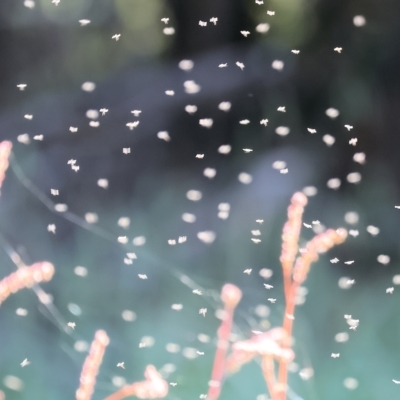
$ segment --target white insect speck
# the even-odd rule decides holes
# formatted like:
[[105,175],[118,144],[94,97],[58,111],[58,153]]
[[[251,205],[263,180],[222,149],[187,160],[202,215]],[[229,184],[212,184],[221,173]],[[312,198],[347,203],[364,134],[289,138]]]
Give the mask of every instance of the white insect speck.
[[256,244],[257,244],[261,243],[261,239],[257,238],[251,238],[252,241]]
[[262,0],[255,0],[255,3],[259,5],[260,5],[264,4],[264,1]]
[[199,25],[203,27],[207,26],[207,22],[203,21],[200,20],[199,23]]
[[174,96],[175,92],[172,90],[167,90],[166,89],[165,94],[169,96]]
[[389,294],[393,294],[394,290],[394,287],[390,287],[386,289],[386,293]]
[[276,300],[277,299],[271,298],[266,299],[273,304],[275,304]]
[[226,63],[221,63],[223,64],[219,64],[218,67],[221,68],[225,68],[229,65]]
[[252,149],[244,148],[245,149],[241,149],[246,153],[250,153],[254,150]]
[[52,0],[52,4],[55,4],[57,7],[59,5],[60,1],[61,0]]
[[133,122],[129,122],[125,125],[131,130],[132,130],[138,126],[140,122],[141,121],[135,121]]
[[28,310],[27,310],[23,308],[17,308],[16,310],[16,314],[19,316],[27,316],[28,314]]
[[197,235],[198,239],[204,243],[209,244],[210,244],[215,241],[216,235],[213,231],[201,231],[203,232],[198,232]]
[[313,186],[306,186],[308,187],[304,187],[303,190],[302,190],[305,195],[309,197],[315,196],[318,192],[317,188]]
[[27,86],[27,84],[19,84],[15,86],[18,88],[20,89],[18,90],[24,91]]
[[194,62],[192,60],[184,59],[179,62],[178,66],[181,70],[188,71],[192,70],[194,66]]
[[189,94],[193,94],[198,93],[201,89],[200,85],[198,85],[195,81],[191,80],[187,80],[189,81],[185,81],[184,84],[185,92]]
[[131,152],[131,148],[123,148],[123,154],[130,154]]
[[239,182],[240,182],[244,184],[249,184],[251,183],[253,179],[251,175],[247,173],[243,172],[239,174],[238,177]]
[[260,122],[261,125],[267,126],[268,124],[268,119],[262,119]]
[[201,119],[199,120],[199,124],[204,127],[209,129],[210,128],[212,127],[213,123],[213,119],[209,118],[204,118],[206,119]]
[[211,19],[210,17],[210,22],[214,24],[215,26],[217,24],[218,20],[218,18],[216,17],[212,17]]
[[318,220],[313,220],[312,223],[314,225],[320,225],[320,221]]
[[67,326],[74,330],[76,326],[76,323],[74,322],[69,322],[68,321]]
[[236,61],[236,65],[242,70],[244,70],[245,66],[244,64],[238,61],[237,63]]
[[122,34],[115,34],[112,36],[112,40],[113,39],[117,41],[120,39],[121,35]]
[[69,128],[70,132],[75,133],[79,130],[78,129],[77,127],[72,127],[72,126]]
[[202,295],[202,292],[200,290],[196,289],[195,289],[191,292],[198,295]]
[[249,31],[240,31],[241,34],[245,37],[246,37],[251,34],[250,33]]
[[340,47],[336,47],[335,46],[334,51],[340,53],[342,52],[342,48]]
[[68,210],[68,206],[65,204],[56,204],[54,207],[55,211],[60,212],[66,212]]
[[281,106],[279,107],[278,107],[277,111],[282,112],[286,112],[286,107],[285,106]]
[[195,105],[186,105],[185,107],[185,111],[190,114],[192,114],[196,112],[197,110],[197,106]]
[[275,11],[269,11],[268,9],[267,14],[267,15],[274,16],[275,15]]
[[366,24],[366,20],[364,16],[362,15],[355,15],[353,19],[353,24],[357,27],[361,27],[365,25]]
[[359,235],[359,231],[357,230],[350,230],[349,232],[349,236],[350,235],[354,237],[357,237]]
[[52,233],[55,234],[56,232],[56,225],[54,224],[49,224],[47,228],[47,231]]
[[125,244],[129,243],[128,242],[128,240],[127,236],[119,236],[117,239],[118,243]]
[[288,168],[284,168],[286,169],[281,169],[279,172],[282,174],[287,174],[289,172]]
[[384,265],[386,265],[390,263],[390,257],[388,255],[384,255],[382,254],[378,256],[377,259],[378,262]]
[[286,168],[287,165],[285,161],[282,161],[278,160],[276,161],[272,164],[272,168],[277,170],[281,170],[285,168]]
[[102,108],[99,110],[102,116],[104,116],[109,110],[106,108]]
[[204,154],[196,154],[196,158],[201,159],[205,158],[204,157]]
[[247,269],[242,272],[249,275],[250,275],[252,271],[252,269]]
[[350,138],[349,144],[354,146],[358,145],[357,144],[358,139],[356,138],[352,138],[351,140]]
[[346,389],[353,390],[357,388],[358,386],[359,385],[357,380],[353,378],[346,378],[343,383]]
[[85,218],[86,222],[90,224],[97,223],[98,221],[98,215],[94,213],[90,213],[90,212],[85,214]]
[[174,387],[178,384],[175,382],[170,382],[169,384]]
[[280,126],[275,129],[275,133],[279,135],[280,136],[287,136],[290,132],[290,128],[285,126]]
[[100,179],[97,181],[97,185],[100,187],[104,189],[107,189],[109,184],[108,180],[103,178],[104,179]]
[[176,245],[176,240],[172,239],[171,239],[169,241],[168,239],[168,244],[171,245]]
[[350,183],[358,183],[360,182],[362,178],[361,174],[357,172],[354,172],[347,175],[347,181]]
[[339,262],[339,259],[338,258],[334,258],[329,261],[334,264]]
[[341,185],[341,180],[338,178],[333,178],[327,181],[327,187],[334,190],[340,189],[339,188]]
[[270,289],[274,288],[273,287],[273,286],[268,284],[264,284],[264,287],[269,290]]
[[30,9],[33,9],[35,6],[35,2],[32,0],[25,0],[24,2],[24,6]]
[[201,200],[202,196],[202,193],[200,191],[196,190],[189,190],[186,194],[187,199],[193,201],[197,201]]
[[396,380],[393,379],[392,381],[396,384],[400,384],[400,381]]
[[199,314],[202,315],[203,315],[204,318],[207,312],[207,308],[202,308],[199,310]]
[[44,136],[42,135],[35,135],[33,138],[34,140],[43,141]]
[[171,307],[172,310],[177,311],[181,311],[183,309],[183,305],[181,304],[172,304]]
[[366,229],[368,233],[369,233],[373,236],[375,236],[379,234],[380,230],[379,228],[372,225],[368,225]]
[[193,214],[188,213],[184,213],[182,216],[182,220],[187,223],[194,223],[196,220],[196,216]]
[[260,230],[252,230],[251,233],[253,236],[260,236],[261,234]]
[[349,125],[344,125],[345,128],[349,131],[353,129],[353,126]]
[[29,362],[27,358],[25,358],[20,365],[22,366],[20,367],[24,367],[30,364],[30,360]]
[[125,369],[125,367],[124,362],[120,362],[119,364],[118,362],[116,366],[119,368]]
[[309,133],[313,134],[317,133],[316,129],[311,128],[307,128],[308,132],[311,132]]
[[168,24],[169,20],[170,19],[165,17],[160,20],[166,24]]
[[227,101],[223,101],[225,102],[221,102],[218,107],[221,111],[225,111],[226,112],[230,111],[231,107],[231,103]]
[[146,238],[143,236],[137,236],[139,237],[135,237],[132,241],[132,244],[135,246],[143,246],[146,242]]
[[338,117],[340,113],[339,110],[336,109],[331,107],[332,108],[328,108],[325,112],[328,117],[332,119],[334,119]]
[[366,160],[366,156],[365,153],[361,152],[359,153],[355,153],[353,157],[353,161],[354,161],[360,164],[364,164]]
[[25,119],[32,120],[33,119],[33,115],[29,114],[25,114],[24,117]]
[[305,223],[303,223],[303,227],[304,226],[307,228],[311,229],[312,227],[313,226]]
[[300,53],[300,50],[294,50],[294,49],[290,51],[295,54],[296,54],[296,55]]
[[264,220],[260,219],[258,219],[257,218],[256,223],[263,224]]
[[322,139],[324,142],[328,147],[332,146],[335,142],[336,140],[333,136],[329,134],[325,134]]
[[166,27],[163,29],[163,33],[168,36],[176,34],[175,33],[175,29],[172,27]]
[[250,120],[246,119],[242,120],[239,122],[241,125],[246,125],[250,123]]
[[80,22],[81,26],[85,26],[91,23],[91,21],[87,19],[81,19],[80,21],[79,19],[79,24]]
[[144,280],[148,279],[147,275],[145,274],[138,274],[138,276],[139,278]]
[[270,28],[270,25],[267,23],[261,23],[257,25],[256,28],[255,28],[258,33],[264,34],[268,32]]
[[137,109],[133,110],[132,109],[131,113],[134,114],[135,117],[139,117],[142,112],[141,110],[135,110]]
[[284,66],[284,62],[280,60],[274,60],[272,63],[272,68],[278,71],[279,71],[283,70]]
[[158,138],[167,142],[171,140],[171,137],[170,137],[168,132],[166,131],[161,131],[157,133],[157,136]]
[[18,141],[19,142],[23,144],[28,145],[30,143],[30,139],[28,134],[26,133],[24,134],[23,134],[18,135],[17,139]]
[[229,154],[231,151],[231,146],[229,145],[222,145],[218,148],[218,152],[221,154]]
[[343,264],[350,265],[354,263],[354,260],[352,260],[350,261],[343,262],[345,263]]
[[203,171],[203,175],[210,179],[214,178],[215,177],[217,172],[216,173],[216,169],[212,168],[207,168]]
[[332,353],[331,356],[332,358],[336,358],[340,357],[340,353]]
[[187,241],[187,237],[185,236],[180,236],[178,239],[178,243],[181,244],[186,242]]

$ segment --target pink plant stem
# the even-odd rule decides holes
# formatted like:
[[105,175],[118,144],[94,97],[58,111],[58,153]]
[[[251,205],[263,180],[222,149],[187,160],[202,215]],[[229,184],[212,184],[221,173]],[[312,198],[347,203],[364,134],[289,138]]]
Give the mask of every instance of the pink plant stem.
[[225,370],[225,363],[226,355],[229,344],[229,338],[232,326],[234,309],[230,309],[227,307],[225,307],[225,314],[224,319],[218,332],[218,338],[219,336],[214,362],[209,390],[207,397],[208,400],[218,400],[221,390],[222,381]]
[[274,362],[272,357],[268,355],[266,355],[262,357],[262,366],[264,378],[266,382],[269,393],[271,397],[271,400],[278,400],[277,396],[276,395],[276,384],[274,366]]
[[218,331],[218,337],[217,348],[215,356],[207,398],[207,400],[218,400],[221,390],[223,376],[225,372],[226,355],[229,345],[229,337],[231,332],[234,313],[234,311],[242,296],[240,289],[234,285],[230,284],[226,284],[222,289],[221,294],[221,299],[225,306],[223,319],[220,327]]
[[[283,327],[286,333],[285,337],[283,340],[282,347],[285,349],[289,349],[291,346],[291,340],[293,325],[293,320],[295,309],[295,304],[297,292],[299,286],[297,282],[293,282],[291,286],[290,290],[286,299],[286,305],[284,318]],[[278,383],[281,390],[279,393],[277,400],[286,400],[287,391],[287,387],[288,361],[282,359],[279,364],[279,370]]]

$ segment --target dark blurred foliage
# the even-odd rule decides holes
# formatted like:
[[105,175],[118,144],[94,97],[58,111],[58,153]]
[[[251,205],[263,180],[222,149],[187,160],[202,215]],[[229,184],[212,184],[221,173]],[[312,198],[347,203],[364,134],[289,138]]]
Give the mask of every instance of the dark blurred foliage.
[[[93,399],[103,399],[122,382],[140,380],[146,365],[152,363],[178,385],[170,388],[169,400],[196,398],[207,391],[218,324],[213,312],[220,307],[217,294],[224,282],[232,282],[243,288],[244,296],[237,315],[236,335],[248,338],[253,330],[280,325],[283,307],[279,261],[281,234],[291,194],[308,186],[316,186],[318,194],[311,198],[303,221],[320,220],[326,227],[358,229],[360,234],[320,259],[307,282],[307,302],[298,309],[295,326],[297,370],[290,375],[290,399],[329,400],[377,400],[398,398],[398,387],[391,379],[400,379],[398,293],[385,294],[399,270],[398,211],[394,207],[399,199],[400,61],[400,2],[393,0],[266,0],[264,5],[242,0],[61,0],[58,7],[49,0],[36,0],[34,9],[20,1],[3,0],[0,5],[0,139],[13,140],[14,154],[2,191],[0,212],[2,277],[16,269],[7,255],[13,247],[27,264],[40,260],[53,261],[57,271],[53,281],[41,286],[54,297],[53,306],[44,307],[32,291],[22,291],[10,297],[0,308],[0,386],[8,399],[73,399],[85,353],[75,350],[92,339],[96,329],[105,329],[111,338]],[[267,391],[256,363],[227,378],[221,399],[254,399]],[[89,126],[86,110],[110,109],[97,127]],[[263,268],[273,269],[273,291],[267,293],[258,272]],[[198,231],[215,231],[217,240],[208,246],[197,239]],[[183,83],[191,79],[202,87],[198,94],[185,94]],[[350,332],[342,315],[348,314],[361,321],[358,330]],[[286,160],[290,172],[284,175],[270,167],[275,160]],[[217,217],[219,203],[230,203],[230,216],[226,221]],[[357,281],[349,291],[338,288],[338,281],[343,275]],[[194,188],[204,194],[200,202],[188,201],[185,193]],[[354,226],[343,221],[347,211],[357,211],[360,220]],[[23,381],[23,389],[13,391],[6,377],[15,376]],[[194,60],[194,69],[186,72],[177,67],[182,59]],[[363,180],[357,185],[345,181],[350,172],[360,172]],[[122,310],[133,310],[138,318],[131,323],[121,319]],[[251,173],[253,182],[245,186],[236,179],[241,172]],[[345,330],[351,336],[347,343],[335,343],[334,336]],[[338,190],[329,189],[325,183],[336,176],[343,182]],[[138,348],[145,335],[155,337],[154,347]],[[354,390],[347,390],[342,382],[352,376],[360,385]],[[302,381],[298,371],[312,367],[315,377]],[[124,265],[125,252],[135,252],[139,258],[131,265]],[[197,215],[196,223],[187,224],[180,217],[185,211]],[[326,132],[337,138],[333,147],[327,147],[321,139]],[[276,126],[290,126],[290,134],[284,138],[275,134]],[[366,165],[353,162],[354,152],[366,152]],[[118,227],[117,220],[124,215],[132,220],[129,229]],[[166,343],[178,343],[182,350],[176,354],[165,351]],[[89,211],[100,216],[97,224],[88,224],[84,218]],[[198,125],[201,118],[212,118],[215,122],[210,130]],[[187,236],[187,243],[169,247],[167,240]],[[325,112],[330,106],[340,110],[339,118],[329,119]],[[218,170],[214,180],[202,176],[206,166]],[[53,203],[67,203],[68,213],[55,213]],[[251,242],[251,230],[261,229],[261,244]],[[75,266],[86,266],[89,276],[82,278],[74,273]],[[358,14],[366,17],[366,26],[356,27],[352,19]],[[265,35],[255,31],[256,25],[268,22],[271,28]],[[94,92],[84,92],[80,86],[88,81],[97,83]],[[389,255],[392,261],[386,266],[376,262],[379,254]],[[232,152],[226,156],[217,152],[220,145],[231,144]],[[31,144],[21,144],[16,138],[23,133],[30,134]],[[369,224],[381,228],[378,236],[372,236],[365,230]],[[132,246],[133,237],[146,236],[145,246]],[[187,104],[195,104],[199,109],[193,116],[183,111]],[[217,109],[222,100],[233,104],[229,113]],[[276,58],[285,62],[282,72],[270,67]],[[199,20],[207,21],[218,16],[218,24],[199,27]],[[158,131],[169,131],[170,143],[157,138]],[[108,190],[96,186],[99,178],[109,179]],[[66,162],[75,158],[81,170],[74,172]],[[125,124],[140,119],[140,125],[131,132]],[[117,236],[128,236],[129,245],[118,245]],[[198,333],[210,335],[210,343],[199,342]],[[15,310],[21,307],[29,310],[26,317],[17,316]],[[175,35],[163,35],[165,26],[175,27]],[[69,320],[77,323],[75,332],[64,327]],[[171,303],[183,304],[182,312],[171,309]],[[190,360],[192,349],[206,353]],[[304,228],[302,244],[313,235]],[[205,306],[209,311],[204,319],[197,311]],[[56,235],[47,231],[48,224],[56,224]],[[353,136],[359,138],[356,148],[348,144]],[[28,358],[32,364],[21,369],[22,359]],[[191,290],[202,287],[203,296],[196,296]],[[52,187],[61,191],[57,198],[50,195]],[[143,110],[139,119],[130,112],[135,109]],[[80,19],[90,19],[89,25],[79,26]],[[165,96],[165,90],[175,90],[175,96]],[[337,265],[328,261],[336,256],[341,260]],[[340,359],[331,359],[330,354],[340,352]],[[137,274],[148,274],[148,280],[140,280]],[[28,84],[24,91],[17,90],[20,83]],[[278,106],[286,106],[286,113],[277,112]],[[36,135],[43,135],[43,141],[31,140]],[[258,122],[268,117],[267,128]],[[277,298],[276,304],[267,303],[269,297]],[[126,370],[115,367],[124,360]],[[241,34],[242,29],[252,33],[246,38]],[[170,17],[168,26],[160,20],[164,17]],[[238,124],[243,119],[251,120],[249,125]],[[119,41],[112,40],[114,34],[122,34]],[[78,127],[76,134],[69,131],[69,126]],[[266,15],[267,10],[277,11],[275,16]],[[234,64],[244,62],[243,72]],[[343,125],[355,126],[349,133]],[[251,276],[242,272],[252,267]],[[130,155],[121,151],[130,146]],[[242,149],[254,149],[248,155]]]

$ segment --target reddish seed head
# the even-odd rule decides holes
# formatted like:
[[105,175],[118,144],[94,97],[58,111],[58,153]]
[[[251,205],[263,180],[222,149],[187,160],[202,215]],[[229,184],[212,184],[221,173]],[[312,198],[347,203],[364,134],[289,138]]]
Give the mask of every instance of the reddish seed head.
[[228,307],[231,308],[235,308],[241,300],[242,294],[241,290],[236,286],[232,284],[225,284],[222,289],[221,294],[221,299],[224,304]]
[[307,205],[308,201],[307,197],[301,192],[297,192],[292,196],[291,203],[297,206],[305,207]]

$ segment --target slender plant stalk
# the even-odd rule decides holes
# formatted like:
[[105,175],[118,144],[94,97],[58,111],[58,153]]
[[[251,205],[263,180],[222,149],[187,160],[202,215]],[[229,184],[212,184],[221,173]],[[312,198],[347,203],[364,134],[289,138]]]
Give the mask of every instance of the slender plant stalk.
[[218,400],[221,390],[223,376],[225,372],[226,355],[229,345],[229,338],[231,331],[234,313],[234,311],[242,296],[240,289],[231,284],[227,284],[222,288],[221,295],[221,299],[225,306],[223,319],[220,327],[218,331],[218,339],[216,352],[207,397],[208,400]]

